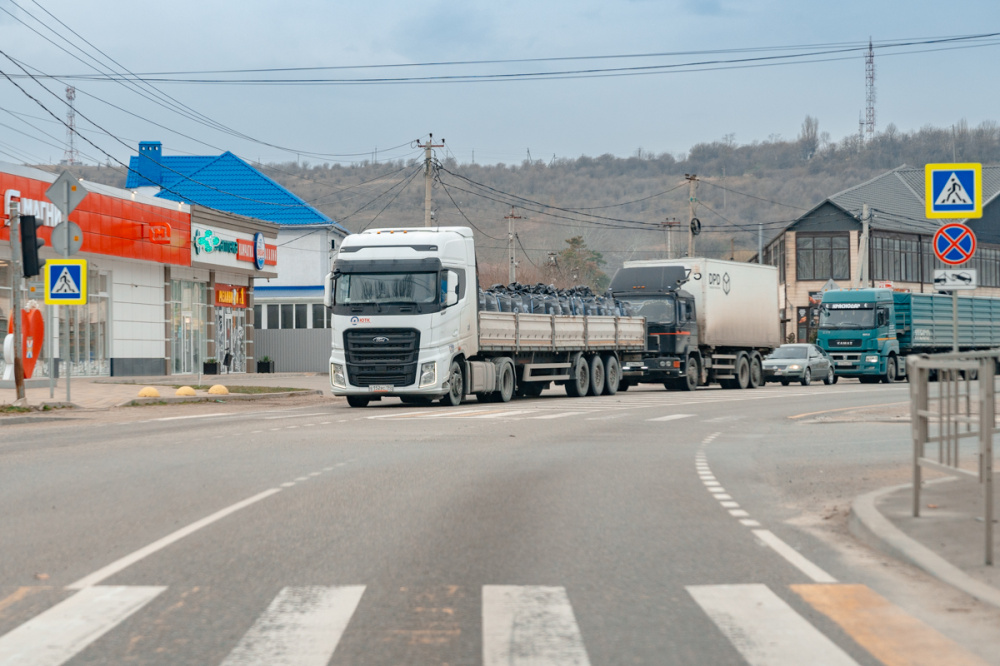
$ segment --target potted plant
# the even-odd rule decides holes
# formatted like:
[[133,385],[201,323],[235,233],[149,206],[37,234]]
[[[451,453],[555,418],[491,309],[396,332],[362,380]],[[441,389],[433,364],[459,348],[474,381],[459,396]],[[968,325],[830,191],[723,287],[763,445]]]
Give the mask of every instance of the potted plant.
[[203,374],[208,375],[219,375],[219,364],[216,358],[212,358],[208,358],[203,364]]
[[256,365],[257,369],[257,373],[275,373],[275,362],[266,355],[257,360]]

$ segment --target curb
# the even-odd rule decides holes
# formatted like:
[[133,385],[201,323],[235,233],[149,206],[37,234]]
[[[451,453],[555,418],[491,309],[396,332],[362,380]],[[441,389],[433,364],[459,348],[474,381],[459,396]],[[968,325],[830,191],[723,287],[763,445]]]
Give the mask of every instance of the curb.
[[[911,538],[892,524],[876,507],[877,501],[886,495],[904,489],[912,488],[912,484],[903,484],[882,489],[859,496],[853,501],[849,517],[849,531],[863,542],[896,558],[915,565],[931,575],[983,602],[1000,608],[1000,590],[973,578],[926,547]],[[933,483],[952,480],[942,479],[926,482]]]
[[68,417],[52,416],[18,416],[14,417],[4,417],[0,418],[0,426],[25,424],[29,423],[46,422],[66,421]]
[[[198,379],[198,375],[161,375],[159,376],[131,377],[106,377],[88,378],[93,384],[132,385],[173,385],[186,381],[190,382]],[[220,381],[233,379],[250,380],[268,378],[283,378],[306,377],[325,375],[325,372],[278,372],[276,373],[233,373],[225,375],[201,375],[201,380],[204,382],[216,379]]]
[[169,404],[211,402],[248,401],[276,398],[288,398],[300,396],[324,395],[323,390],[305,390],[290,392],[284,392],[249,394],[207,395],[191,397],[181,397],[171,396],[148,398],[133,398],[117,404],[113,407],[140,406],[154,404]]

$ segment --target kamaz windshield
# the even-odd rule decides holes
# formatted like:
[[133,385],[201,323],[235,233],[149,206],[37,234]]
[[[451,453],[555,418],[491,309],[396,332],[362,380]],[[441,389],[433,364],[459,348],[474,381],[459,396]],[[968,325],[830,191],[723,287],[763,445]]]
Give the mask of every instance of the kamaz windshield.
[[647,323],[670,324],[675,321],[675,302],[673,297],[667,296],[644,296],[630,295],[626,297],[619,297],[626,305],[633,316],[645,317]]
[[874,303],[823,303],[820,307],[820,329],[832,330],[841,329],[869,329],[874,327]]
[[390,305],[394,304],[437,305],[439,298],[439,274],[434,272],[420,273],[350,273],[340,275],[336,282],[335,301],[338,306]]

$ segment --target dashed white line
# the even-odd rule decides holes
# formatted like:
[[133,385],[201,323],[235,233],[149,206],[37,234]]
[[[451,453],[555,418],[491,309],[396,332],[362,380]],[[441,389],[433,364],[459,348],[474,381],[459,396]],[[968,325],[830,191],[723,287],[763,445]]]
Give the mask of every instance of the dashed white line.
[[671,415],[650,419],[646,419],[647,422],[662,422],[682,419],[692,417],[695,415],[691,414],[673,414]]
[[756,529],[752,533],[764,543],[769,546],[816,583],[838,583],[835,578],[814,564],[797,551],[768,530]]

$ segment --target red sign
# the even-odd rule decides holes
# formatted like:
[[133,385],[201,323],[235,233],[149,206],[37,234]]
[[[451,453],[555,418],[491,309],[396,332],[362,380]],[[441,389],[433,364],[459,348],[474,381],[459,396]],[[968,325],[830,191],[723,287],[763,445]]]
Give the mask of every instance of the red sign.
[[[254,244],[251,240],[237,239],[238,246],[237,259],[242,261],[255,262]],[[265,265],[277,265],[277,246],[265,244]]]
[[[123,191],[123,198],[91,191],[75,210],[69,215],[69,219],[80,227],[83,233],[81,252],[150,261],[163,264],[190,266],[191,247],[190,242],[191,230],[190,213],[179,210],[178,205],[172,203],[166,206],[137,202],[124,196],[131,194]],[[61,214],[45,195],[51,183],[0,171],[0,192],[7,201],[9,192],[16,191],[20,193],[22,214],[33,214],[45,225],[38,228],[38,236],[51,246],[51,229],[61,219]],[[154,241],[154,228],[171,228],[168,242],[158,230]],[[1,227],[0,241],[9,242],[10,227]]]
[[149,240],[154,243],[159,244],[169,244],[171,241],[171,234],[172,230],[169,224],[164,223],[162,224],[151,224],[149,227]]
[[969,227],[959,223],[950,223],[941,227],[935,234],[933,240],[933,246],[935,254],[939,260],[946,264],[953,265],[962,264],[971,259],[975,252],[977,246],[975,235]]
[[224,284],[216,284],[215,293],[215,306],[220,307],[243,308],[247,308],[247,287]]
[[[28,379],[32,377],[35,366],[39,356],[44,338],[44,319],[41,311],[36,308],[31,309],[22,309],[22,350],[21,355],[23,374],[24,378]],[[7,332],[12,335],[15,321],[10,318]]]

